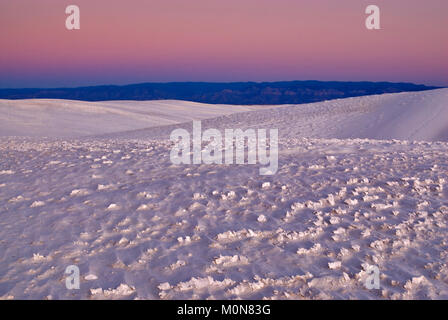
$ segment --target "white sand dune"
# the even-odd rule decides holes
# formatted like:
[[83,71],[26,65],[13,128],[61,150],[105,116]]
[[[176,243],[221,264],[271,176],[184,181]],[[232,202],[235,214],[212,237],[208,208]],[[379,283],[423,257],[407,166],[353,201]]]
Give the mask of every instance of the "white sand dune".
[[283,109],[271,110],[270,118],[275,119],[271,125],[277,125],[281,128],[288,127],[292,128],[284,132],[284,136],[297,137],[342,138],[394,139],[407,140],[448,141],[448,89],[441,89],[422,92],[377,95],[336,100],[300,106],[300,108],[287,107]]
[[[227,115],[219,105],[209,119],[203,121],[204,127],[225,128],[279,128],[279,168],[274,176],[259,176],[257,165],[173,165],[168,158],[172,144],[168,139],[171,129],[179,127],[191,128],[191,123],[172,124],[191,120],[198,116],[195,104],[175,102],[141,103],[123,107],[122,102],[106,103],[105,113],[116,108],[114,128],[83,127],[81,122],[94,123],[86,110],[92,109],[100,127],[107,123],[96,105],[68,102],[72,109],[55,114],[39,106],[43,118],[56,122],[67,114],[65,125],[51,124],[52,131],[33,122],[32,103],[19,112],[20,101],[0,102],[9,117],[0,116],[3,135],[11,135],[12,119],[29,119],[27,123],[16,122],[14,134],[31,135],[36,131],[59,139],[0,137],[0,298],[9,299],[284,299],[448,299],[448,151],[447,118],[448,89],[355,98],[306,105],[277,107],[247,112],[240,106]],[[80,290],[66,290],[64,270],[69,265],[79,266],[81,274]],[[378,266],[380,273],[380,290],[365,287],[368,265]],[[134,127],[136,109],[145,113],[161,111],[159,127],[144,120]],[[72,136],[89,133],[102,136],[71,139],[60,139],[68,132]],[[169,111],[178,104],[180,109],[174,120]],[[72,121],[72,114],[78,115],[80,123]],[[121,122],[120,114],[125,114],[126,122]]]
[[[327,101],[313,104],[274,106],[248,106],[212,105],[173,100],[159,101],[127,101],[85,102],[61,100],[0,100],[0,136],[74,137],[109,134],[114,132],[114,137],[138,138],[155,136],[165,138],[170,130],[179,124],[194,120],[210,119],[205,122],[206,126],[218,128],[251,127],[279,128],[279,136],[286,137],[394,139],[407,140],[448,141],[448,88],[429,91],[368,96]],[[157,129],[141,130],[161,126]],[[139,130],[134,133],[129,131]]]
[[[348,138],[389,139],[425,141],[448,141],[448,88],[421,92],[385,94],[334,100],[310,104],[278,106],[267,110],[261,110],[225,115],[203,121],[204,128],[208,127],[221,129],[226,128],[279,128],[279,137],[288,138],[333,138],[344,139]],[[127,132],[121,132],[105,137],[138,138],[167,138],[170,131],[179,126],[165,126]],[[191,129],[191,124],[185,124],[184,126]]]
[[214,105],[191,102],[167,100],[155,101],[124,101],[86,102],[52,99],[0,100],[0,136],[69,137],[76,137],[139,129],[156,126],[167,125],[208,118],[239,112],[268,108],[271,106],[244,106]]

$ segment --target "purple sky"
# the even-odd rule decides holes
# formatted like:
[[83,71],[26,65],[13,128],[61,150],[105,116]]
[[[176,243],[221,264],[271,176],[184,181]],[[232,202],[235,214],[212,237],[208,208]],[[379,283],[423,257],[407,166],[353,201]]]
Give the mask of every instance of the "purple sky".
[[[108,0],[15,0],[0,2],[0,87],[48,87],[178,81],[266,81],[289,80],[344,80],[401,81],[448,86],[448,0],[377,0],[373,1],[353,0],[191,0],[130,0],[126,1]],[[79,5],[81,12],[81,30],[68,31],[65,27],[65,7],[71,4]],[[381,10],[381,30],[370,31],[365,28],[365,8],[370,4],[377,4]]]

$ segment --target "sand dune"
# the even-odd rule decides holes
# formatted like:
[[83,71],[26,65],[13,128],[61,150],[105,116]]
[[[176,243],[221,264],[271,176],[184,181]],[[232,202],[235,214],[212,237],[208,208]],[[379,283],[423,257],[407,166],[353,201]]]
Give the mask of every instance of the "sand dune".
[[269,108],[269,106],[243,106],[211,105],[192,102],[168,100],[156,101],[118,101],[96,102],[85,102],[65,100],[37,99],[28,100],[0,100],[0,136],[69,137],[77,137],[138,129],[156,126],[173,124],[219,116],[239,112]]
[[386,94],[327,101],[313,104],[274,106],[246,106],[212,105],[181,101],[129,101],[87,102],[56,100],[0,100],[0,136],[29,136],[70,137],[97,135],[128,138],[140,138],[149,137],[168,138],[171,130],[182,123],[187,127],[190,120],[204,120],[204,126],[218,128],[254,127],[263,128],[278,128],[280,137],[342,138],[394,139],[407,140],[448,141],[448,88],[421,92]]
[[[448,141],[448,88],[423,92],[411,93],[387,94],[334,100],[310,104],[280,106],[266,110],[259,110],[227,115],[202,121],[204,128],[279,128],[279,137],[288,138],[336,138],[340,139],[353,138],[378,139],[416,140],[431,141]],[[108,137],[135,138],[166,138],[173,129],[180,125],[174,125],[112,134]],[[180,126],[191,130],[191,123],[185,123]]]

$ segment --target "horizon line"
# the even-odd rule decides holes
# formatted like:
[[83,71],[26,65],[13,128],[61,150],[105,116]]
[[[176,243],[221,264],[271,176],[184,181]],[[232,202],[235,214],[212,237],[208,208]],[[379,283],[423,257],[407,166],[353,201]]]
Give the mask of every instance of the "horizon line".
[[69,86],[35,87],[0,87],[0,90],[21,90],[44,89],[74,89],[96,87],[121,87],[150,84],[247,84],[253,83],[256,84],[283,83],[306,82],[333,83],[369,83],[408,84],[436,88],[448,88],[448,85],[435,85],[420,83],[401,81],[380,81],[358,80],[360,81],[352,80],[318,80],[311,79],[307,80],[283,80],[271,81],[267,80],[259,81],[254,81],[250,80],[246,81],[153,81],[137,82],[122,84],[101,84],[83,85]]

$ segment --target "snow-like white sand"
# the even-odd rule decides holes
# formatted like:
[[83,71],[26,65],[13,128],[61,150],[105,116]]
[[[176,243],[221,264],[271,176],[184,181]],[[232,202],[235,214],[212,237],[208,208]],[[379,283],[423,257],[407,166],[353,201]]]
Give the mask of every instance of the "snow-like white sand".
[[[127,105],[122,102],[104,103],[125,114],[123,124],[117,115],[114,128],[109,128],[95,106],[95,114],[102,119],[89,133],[101,136],[70,139],[61,137],[87,133],[81,123],[94,123],[80,102],[72,106],[74,110],[48,116],[43,105],[40,112],[51,130],[35,125],[29,104],[19,115],[20,101],[0,103],[10,118],[0,115],[1,134],[34,135],[37,129],[54,138],[0,137],[0,298],[75,299],[235,299],[239,298],[296,299],[364,298],[369,299],[448,299],[448,89],[415,93],[405,93],[338,100],[307,105],[283,106],[254,111],[230,108],[230,114],[219,110],[203,123],[204,128],[279,128],[279,169],[274,176],[258,176],[258,165],[172,165],[169,159],[171,129],[179,127],[191,128],[191,123],[180,123],[208,115],[196,115],[195,104],[170,101],[164,107],[180,109],[173,121],[165,108],[158,125],[138,123],[133,127],[130,114],[156,112],[155,102],[140,102]],[[64,270],[69,265],[77,265],[81,272],[81,290],[66,290]],[[364,285],[367,265],[379,266],[381,288],[369,290]],[[4,126],[12,127],[10,120],[30,118],[28,122],[16,122],[16,131],[7,132]],[[59,121],[67,113],[65,127],[51,121]]]
[[222,115],[259,109],[267,109],[275,106],[248,106],[214,105],[183,101],[164,100],[158,101],[118,101],[96,102],[84,102],[67,100],[47,99],[12,100],[0,100],[0,136],[69,137],[76,137],[124,131],[178,123],[215,117]]

